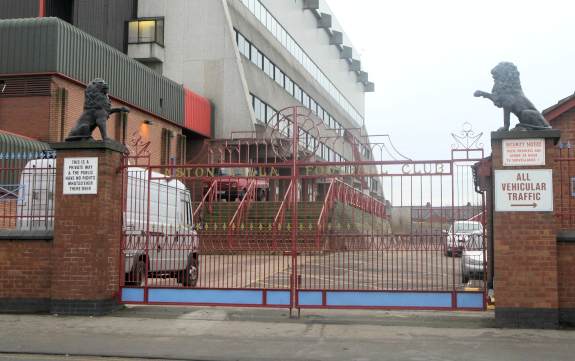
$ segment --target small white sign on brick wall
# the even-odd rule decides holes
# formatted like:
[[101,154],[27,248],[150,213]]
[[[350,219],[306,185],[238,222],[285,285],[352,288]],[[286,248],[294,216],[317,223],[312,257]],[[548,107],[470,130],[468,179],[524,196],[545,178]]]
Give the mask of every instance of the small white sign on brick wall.
[[495,212],[524,212],[553,211],[553,194],[552,169],[519,169],[517,170],[495,170]]
[[545,139],[505,139],[503,142],[503,166],[532,166],[545,165]]
[[98,157],[89,157],[87,158],[64,158],[63,181],[63,194],[68,195],[91,194],[97,194],[98,184]]

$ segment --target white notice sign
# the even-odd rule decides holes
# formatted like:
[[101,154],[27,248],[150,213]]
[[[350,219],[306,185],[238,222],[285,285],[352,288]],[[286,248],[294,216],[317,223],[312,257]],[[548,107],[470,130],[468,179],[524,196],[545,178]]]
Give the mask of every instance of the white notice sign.
[[64,158],[63,183],[63,194],[71,194],[75,195],[82,194],[97,194],[98,184],[98,157],[91,157],[87,158]]
[[529,211],[533,212],[542,211],[553,211],[553,197],[552,170],[548,169],[523,169],[519,170],[495,170],[495,211],[500,212],[508,212]]
[[505,139],[503,142],[503,166],[524,166],[545,165],[545,139]]

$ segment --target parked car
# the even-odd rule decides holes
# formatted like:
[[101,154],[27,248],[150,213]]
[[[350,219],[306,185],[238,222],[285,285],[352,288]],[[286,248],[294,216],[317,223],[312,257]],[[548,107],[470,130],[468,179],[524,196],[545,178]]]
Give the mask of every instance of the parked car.
[[445,256],[457,256],[461,255],[463,251],[467,249],[469,250],[476,249],[483,246],[483,237],[484,233],[482,223],[475,221],[455,221],[448,231],[446,233]]
[[[182,182],[168,178],[161,173],[153,172],[148,193],[148,182],[149,172],[143,168],[130,167],[128,174],[125,198],[126,204],[123,217],[125,285],[141,285],[148,276],[169,276],[176,277],[179,283],[185,286],[194,287],[197,283],[199,275],[199,262],[198,255],[199,241],[194,225],[190,193]],[[28,162],[20,175],[16,220],[16,228],[20,230],[53,230],[56,159],[36,159]],[[150,199],[148,213],[148,194]]]
[[[248,169],[244,168],[220,168],[215,171],[215,177],[210,181],[204,183],[204,195],[215,181],[216,182],[218,198],[222,200],[233,201],[239,198],[241,201],[246,193],[251,182],[255,182],[256,192],[256,198],[259,202],[265,200],[269,191],[269,180],[265,178],[255,178],[249,175]],[[255,172],[256,177],[257,177],[257,172]]]
[[466,249],[462,251],[461,264],[462,283],[465,284],[472,280],[483,280],[485,267],[484,262],[484,253],[483,249],[476,249],[470,250]]

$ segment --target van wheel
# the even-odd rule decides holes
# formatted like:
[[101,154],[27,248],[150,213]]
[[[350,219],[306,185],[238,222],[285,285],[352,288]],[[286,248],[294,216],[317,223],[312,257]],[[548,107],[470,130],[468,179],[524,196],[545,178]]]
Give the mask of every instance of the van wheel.
[[188,264],[185,270],[181,271],[178,275],[178,282],[182,284],[183,286],[188,287],[195,287],[197,284],[199,276],[198,264],[198,260],[192,256],[189,262],[188,260]]
[[125,285],[130,286],[141,286],[145,283],[146,273],[146,263],[143,259],[139,259],[134,263],[130,272],[126,274],[126,278]]

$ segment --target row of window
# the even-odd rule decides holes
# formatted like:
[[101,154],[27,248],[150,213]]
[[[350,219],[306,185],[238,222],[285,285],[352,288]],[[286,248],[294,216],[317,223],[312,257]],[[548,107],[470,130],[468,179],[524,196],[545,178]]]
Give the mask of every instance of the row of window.
[[247,58],[280,86],[286,90],[291,96],[308,108],[322,120],[327,128],[334,129],[338,132],[338,135],[343,135],[343,126],[325,110],[297,84],[278,67],[266,56],[239,32],[235,29],[236,40],[238,48],[241,54]]
[[[257,66],[274,81],[288,92],[293,97],[305,106],[311,109],[313,113],[317,115],[323,122],[327,128],[335,129],[339,136],[343,136],[343,126],[325,110],[296,83],[256,47],[243,35],[235,29],[236,42],[240,53],[250,60],[253,64]],[[357,142],[361,149],[363,156],[369,159],[370,155],[369,148],[360,142]],[[257,118],[263,121],[270,118]]]
[[[315,155],[327,161],[336,162],[344,162],[346,159],[337,152],[317,139],[316,137],[305,130],[300,128],[299,141],[300,145],[309,151],[315,153]],[[251,94],[253,108],[257,119],[267,124],[276,112],[276,110],[260,99],[256,95]],[[291,138],[292,126],[288,119],[283,121],[287,124],[278,124],[278,128],[282,135]]]
[[363,124],[364,119],[361,115],[344,96],[304,51],[301,47],[285,29],[258,0],[240,0],[249,10],[272,34],[282,45],[288,51],[292,54],[295,58],[330,95],[358,124]]
[[[331,162],[344,162],[346,159],[330,147],[322,143],[314,136],[300,127],[299,141],[300,145],[316,155],[315,156]],[[253,108],[255,113],[256,119],[266,124],[270,121],[277,111],[272,107],[254,95],[250,94]],[[293,126],[289,120],[283,120],[287,124],[279,124],[278,127],[280,133],[288,138],[291,137],[292,128]],[[378,192],[378,181],[370,177],[367,180],[369,189],[373,192]],[[343,166],[342,169],[345,174],[352,174],[353,170],[353,166]],[[362,145],[365,154],[367,150],[366,158],[370,154],[366,146]]]

